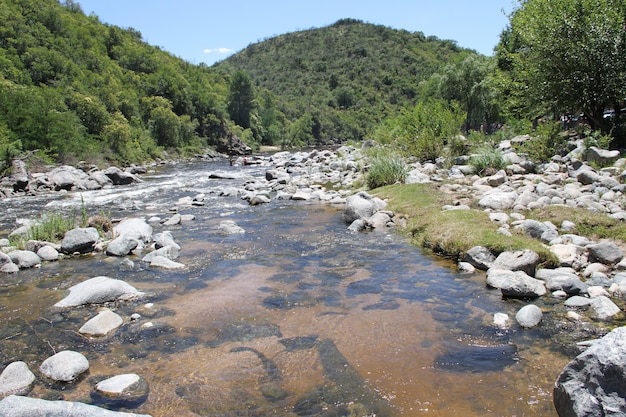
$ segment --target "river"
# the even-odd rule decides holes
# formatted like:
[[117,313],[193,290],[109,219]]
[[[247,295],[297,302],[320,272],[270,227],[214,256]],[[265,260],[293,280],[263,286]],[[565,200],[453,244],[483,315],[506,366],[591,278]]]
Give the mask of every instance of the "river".
[[[527,331],[513,325],[506,331],[492,325],[494,312],[505,312],[512,318],[524,302],[502,299],[500,292],[486,289],[484,273],[461,274],[447,261],[424,254],[393,229],[357,234],[349,232],[341,220],[341,207],[304,201],[277,200],[255,207],[235,196],[221,197],[216,190],[242,185],[243,179],[225,180],[209,179],[211,170],[233,170],[251,176],[263,176],[263,167],[229,167],[227,162],[197,162],[162,166],[144,176],[141,184],[98,191],[6,199],[1,202],[0,230],[3,238],[15,225],[16,218],[35,217],[44,211],[103,213],[114,218],[170,216],[179,199],[204,193],[206,205],[181,207],[178,213],[195,215],[195,220],[167,228],[157,224],[154,233],[168,229],[182,248],[178,261],[188,266],[184,270],[170,271],[150,268],[134,256],[134,269],[121,264],[121,259],[98,254],[69,259],[3,277],[0,289],[0,355],[4,366],[17,359],[25,361],[39,378],[29,396],[94,403],[93,388],[97,381],[122,373],[138,373],[149,383],[149,395],[133,407],[120,410],[163,416],[467,416],[555,416],[551,388],[561,369],[574,356],[554,339],[550,325]],[[101,305],[66,310],[52,307],[72,284],[101,275],[126,281],[147,294],[141,300],[107,305],[125,319],[125,324],[107,338],[91,339],[78,334],[81,324],[96,314]],[[90,371],[76,382],[62,385],[46,382],[37,369],[45,358],[65,348],[82,352],[90,361]],[[217,229],[223,219],[234,220],[246,234],[223,236]],[[130,321],[133,312],[141,315],[140,320]]]

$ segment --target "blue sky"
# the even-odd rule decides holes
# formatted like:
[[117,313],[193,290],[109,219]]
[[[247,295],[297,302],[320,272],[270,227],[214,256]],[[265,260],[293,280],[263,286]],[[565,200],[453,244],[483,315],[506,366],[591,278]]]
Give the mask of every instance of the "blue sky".
[[237,1],[185,0],[77,0],[86,15],[96,14],[102,22],[126,28],[131,27],[141,32],[144,40],[194,64],[206,63],[208,66],[249,45],[280,34],[329,25],[343,18],[352,18],[412,32],[421,31],[426,35],[456,41],[459,46],[474,49],[485,55],[491,55],[502,31],[508,24],[508,15],[515,7],[517,0],[482,0],[478,1],[462,0],[311,0],[304,2],[293,0],[243,0]]

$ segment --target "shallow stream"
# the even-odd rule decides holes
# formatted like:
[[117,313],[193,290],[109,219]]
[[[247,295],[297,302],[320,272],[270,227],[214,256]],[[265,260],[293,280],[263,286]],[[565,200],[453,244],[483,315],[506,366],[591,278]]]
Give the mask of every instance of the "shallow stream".
[[[246,175],[264,176],[264,167],[230,167],[225,162],[198,162],[162,167],[144,177],[145,183],[95,192],[2,200],[0,226],[4,238],[20,217],[36,217],[42,210],[78,212],[84,207],[91,214],[104,213],[115,218],[169,216],[178,198],[205,193],[206,206],[179,208],[181,214],[195,214],[196,220],[168,228],[156,224],[154,232],[169,230],[182,248],[179,261],[188,266],[182,272],[151,269],[135,256],[132,270],[120,264],[121,259],[98,254],[65,260],[0,278],[0,358],[2,367],[15,360],[26,361],[39,378],[30,396],[95,403],[91,395],[95,382],[121,373],[138,373],[149,383],[149,397],[133,408],[120,409],[159,417],[226,416],[555,416],[551,395],[554,380],[572,355],[561,350],[547,328],[500,330],[492,325],[493,313],[504,312],[512,318],[524,302],[502,299],[499,292],[486,289],[484,273],[459,274],[449,262],[425,255],[394,230],[357,234],[349,232],[341,220],[341,208],[309,202],[273,200],[270,204],[252,207],[238,197],[219,197],[215,191],[222,187],[241,186],[243,180],[209,180],[210,170],[242,170]],[[77,330],[103,306],[61,309],[52,306],[66,295],[65,289],[84,280],[101,275],[124,280],[147,294],[141,300],[107,305],[125,319],[125,325],[106,338],[92,339],[80,335]],[[89,373],[70,385],[48,384],[37,370],[45,358],[66,348],[81,352],[91,361]],[[217,229],[223,219],[233,220],[247,231],[244,235],[222,236]],[[142,314],[138,321],[129,321],[132,313]]]

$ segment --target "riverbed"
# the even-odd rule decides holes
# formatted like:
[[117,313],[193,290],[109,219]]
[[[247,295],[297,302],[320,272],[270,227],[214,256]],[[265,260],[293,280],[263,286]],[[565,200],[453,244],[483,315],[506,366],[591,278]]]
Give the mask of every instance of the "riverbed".
[[[551,389],[561,369],[573,357],[571,346],[564,349],[554,336],[552,323],[527,331],[513,324],[506,330],[493,325],[493,313],[504,312],[512,318],[525,301],[503,300],[499,291],[486,289],[484,273],[458,273],[453,263],[423,253],[394,229],[357,234],[348,231],[341,219],[342,206],[312,201],[273,200],[268,204],[251,206],[236,195],[222,196],[221,189],[243,186],[247,177],[264,176],[264,166],[230,167],[227,161],[183,163],[154,167],[140,184],[97,191],[6,199],[1,202],[0,229],[4,238],[20,218],[37,217],[43,212],[58,211],[74,216],[82,210],[119,219],[126,217],[167,217],[174,212],[195,215],[195,220],[174,226],[153,225],[155,233],[168,229],[182,249],[177,261],[187,265],[184,270],[169,271],[151,268],[134,255],[132,269],[119,258],[96,254],[67,259],[2,277],[0,289],[0,355],[3,367],[16,360],[24,360],[38,377],[30,397],[100,403],[92,394],[94,385],[101,379],[123,373],[138,373],[149,383],[149,395],[138,403],[115,409],[159,416],[512,416],[555,416]],[[103,306],[61,309],[52,306],[66,295],[66,289],[89,278],[102,275],[126,281],[146,294],[142,299],[106,305],[124,318],[126,324],[106,338],[84,338],[77,330]],[[90,371],[76,382],[62,385],[47,382],[37,369],[45,358],[63,349],[78,350],[90,360]],[[247,233],[224,236],[217,228],[222,220],[234,220]],[[204,194],[204,205],[176,207],[177,200]],[[209,178],[210,171],[237,171],[234,180]],[[546,323],[557,320],[548,313]],[[131,321],[134,312],[142,317]]]

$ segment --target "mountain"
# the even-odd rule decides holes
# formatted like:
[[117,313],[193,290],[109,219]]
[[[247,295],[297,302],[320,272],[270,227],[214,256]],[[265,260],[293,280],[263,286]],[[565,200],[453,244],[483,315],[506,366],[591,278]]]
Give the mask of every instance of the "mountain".
[[458,47],[455,42],[426,36],[422,33],[398,30],[353,19],[342,19],[329,26],[284,34],[250,45],[238,53],[213,66],[220,71],[230,74],[241,70],[249,75],[257,87],[271,91],[276,97],[281,111],[292,121],[309,114],[313,119],[315,141],[324,141],[332,138],[361,140],[374,125],[403,106],[414,104],[419,94],[419,84],[447,64],[460,61],[475,51]]
[[27,153],[36,155],[45,161],[71,163],[81,159],[95,163],[140,161],[161,156],[163,150],[192,151],[215,143],[224,136],[229,119],[227,108],[228,83],[224,77],[206,66],[195,66],[143,41],[140,33],[132,28],[125,29],[101,23],[96,16],[86,16],[78,3],[68,0],[61,3],[56,0],[1,0],[0,5],[0,162]]

